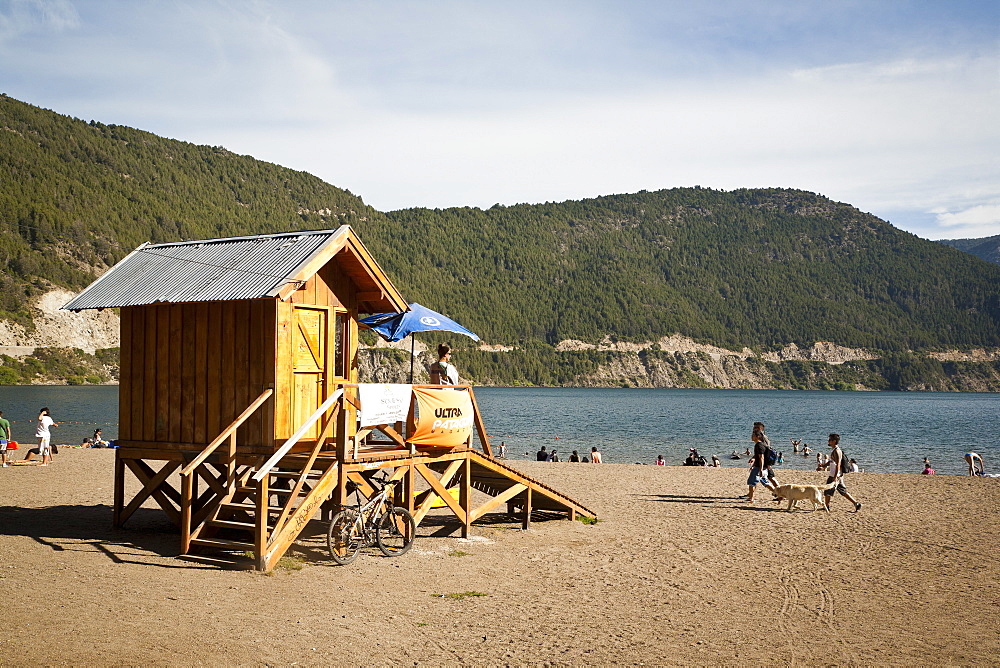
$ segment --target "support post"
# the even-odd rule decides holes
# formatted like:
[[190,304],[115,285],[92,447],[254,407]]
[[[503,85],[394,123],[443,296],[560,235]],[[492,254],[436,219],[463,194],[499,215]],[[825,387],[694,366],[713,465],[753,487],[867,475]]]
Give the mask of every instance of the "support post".
[[471,459],[467,452],[462,467],[462,480],[460,490],[460,504],[465,512],[465,516],[463,520],[462,533],[462,538],[468,538],[470,533],[471,523]]
[[346,467],[347,451],[349,442],[348,433],[349,418],[346,399],[342,396],[340,400],[340,409],[337,414],[336,437],[336,448],[338,467],[337,475],[338,479],[333,496],[335,504],[338,506],[337,510],[347,505],[347,474]]
[[267,570],[265,556],[268,540],[267,532],[269,497],[269,476],[265,476],[257,483],[256,500],[256,522],[254,534],[254,545],[256,568],[261,571]]
[[525,490],[524,518],[523,516],[522,529],[526,531],[530,528],[532,503],[532,490],[530,486]]
[[415,510],[415,489],[416,477],[415,467],[411,464],[407,465],[404,479],[404,483],[406,498],[406,509],[412,514]]
[[182,487],[181,494],[181,554],[188,554],[190,549],[192,526],[193,479],[195,476],[195,472],[190,474],[181,476],[181,483]]
[[121,516],[125,503],[124,499],[125,495],[125,485],[124,481],[125,473],[125,465],[122,459],[122,454],[120,449],[116,449],[115,458],[114,485],[114,493],[113,526],[117,528],[122,526],[122,521]]

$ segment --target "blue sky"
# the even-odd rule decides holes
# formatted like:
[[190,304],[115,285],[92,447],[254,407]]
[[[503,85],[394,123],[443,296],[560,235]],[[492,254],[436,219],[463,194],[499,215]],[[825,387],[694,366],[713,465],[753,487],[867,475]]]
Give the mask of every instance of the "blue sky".
[[442,1],[0,0],[0,92],[73,117],[124,125],[199,144],[215,145],[310,173],[356,194],[380,210],[553,201],[692,185],[728,190],[743,187],[798,187],[852,204],[927,239],[1000,235],[1000,3],[958,0],[784,1]]

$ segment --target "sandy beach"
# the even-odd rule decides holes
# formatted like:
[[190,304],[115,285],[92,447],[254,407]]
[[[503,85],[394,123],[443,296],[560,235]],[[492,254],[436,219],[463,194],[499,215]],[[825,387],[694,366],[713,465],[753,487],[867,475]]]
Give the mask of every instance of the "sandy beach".
[[[1000,525],[995,521],[1000,479],[862,473],[849,476],[848,487],[865,505],[857,514],[842,497],[835,497],[832,513],[784,510],[763,493],[753,505],[739,502],[746,476],[743,470],[621,465],[551,464],[510,460],[515,466],[596,509],[602,521],[593,525],[559,519],[535,521],[526,533],[515,518],[494,514],[475,526],[472,539],[463,541],[446,515],[432,516],[419,528],[415,549],[392,560],[371,549],[349,566],[334,566],[317,531],[292,550],[292,565],[269,574],[220,570],[177,560],[178,536],[161,511],[150,505],[136,513],[124,530],[111,529],[113,452],[64,448],[52,467],[16,466],[0,470],[0,593],[5,603],[6,628],[0,636],[0,665],[412,665],[597,664],[996,665],[1000,659]],[[787,472],[781,482],[822,482],[823,473]]]

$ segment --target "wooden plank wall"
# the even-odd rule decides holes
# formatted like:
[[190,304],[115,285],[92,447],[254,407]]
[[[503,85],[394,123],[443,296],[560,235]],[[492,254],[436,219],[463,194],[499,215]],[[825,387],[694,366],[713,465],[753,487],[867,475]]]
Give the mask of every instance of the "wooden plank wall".
[[[265,389],[275,387],[275,354],[276,302],[271,299],[227,302],[153,305],[121,308],[121,368],[119,438],[123,441],[142,442],[144,448],[159,443],[172,450],[180,444],[192,444],[192,449],[200,449],[214,438]],[[237,433],[238,444],[274,449],[274,402],[268,401]]]
[[[347,366],[344,380],[357,383],[357,345],[358,339],[356,286],[337,266],[334,260],[324,266],[285,302],[279,302],[277,306],[277,338],[275,422],[276,436],[279,441],[289,437],[295,430],[291,420],[293,349],[292,314],[295,306],[314,305],[347,310],[347,330],[344,344],[347,349]],[[336,323],[335,313],[330,311],[329,324],[326,397],[332,392],[334,383],[338,378],[334,373],[336,366],[333,356],[334,327]]]

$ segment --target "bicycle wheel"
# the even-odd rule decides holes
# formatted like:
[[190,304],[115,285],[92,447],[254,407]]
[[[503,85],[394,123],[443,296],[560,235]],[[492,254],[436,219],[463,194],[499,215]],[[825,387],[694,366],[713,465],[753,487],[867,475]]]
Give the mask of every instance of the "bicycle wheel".
[[376,529],[376,541],[378,548],[387,556],[394,557],[402,554],[409,550],[413,543],[415,535],[415,522],[412,516],[404,507],[394,507],[383,516]]
[[336,514],[331,520],[327,537],[328,549],[333,560],[339,564],[344,565],[351,563],[357,556],[363,544],[363,539],[360,534],[357,519],[358,515],[356,510],[346,509]]

